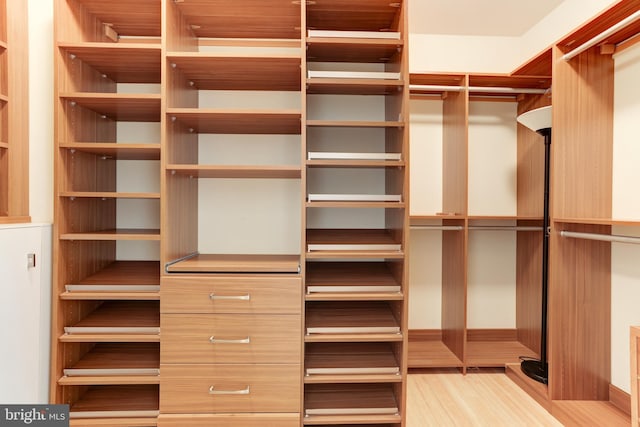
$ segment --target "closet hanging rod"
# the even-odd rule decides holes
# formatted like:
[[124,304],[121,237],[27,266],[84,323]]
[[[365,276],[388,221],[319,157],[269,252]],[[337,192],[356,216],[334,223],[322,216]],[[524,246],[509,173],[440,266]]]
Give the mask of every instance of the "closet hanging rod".
[[427,225],[411,225],[410,228],[413,229],[426,230],[447,231],[459,231],[463,229],[463,227],[461,226],[447,226]]
[[523,88],[501,87],[463,86],[435,85],[410,85],[410,90],[423,90],[460,92],[466,90],[470,92],[498,93],[505,94],[546,94],[550,89],[538,88]]
[[468,228],[469,230],[490,231],[542,231],[543,227],[539,226],[469,226]]
[[575,232],[569,231],[560,231],[560,235],[563,237],[568,237],[582,239],[594,240],[621,243],[640,244],[640,237],[627,236],[615,235],[609,235],[594,233]]
[[640,19],[640,11],[636,11],[635,13],[629,16],[581,45],[575,49],[562,56],[562,60],[568,61],[576,56],[601,42],[611,35],[620,30]]

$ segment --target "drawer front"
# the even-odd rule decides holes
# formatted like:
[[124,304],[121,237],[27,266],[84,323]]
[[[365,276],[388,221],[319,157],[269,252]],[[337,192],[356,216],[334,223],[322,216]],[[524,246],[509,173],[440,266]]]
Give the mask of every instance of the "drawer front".
[[218,413],[241,412],[296,412],[300,410],[301,388],[301,365],[161,365],[160,402],[160,412],[165,413]]
[[162,279],[161,286],[161,312],[166,313],[264,313],[299,314],[302,310],[302,283],[300,277],[268,277],[264,278],[240,277],[212,277],[190,278],[170,278]]
[[161,363],[301,363],[302,331],[300,315],[264,315],[172,314],[161,314]]
[[160,415],[158,419],[158,427],[201,427],[222,426],[245,427],[300,427],[300,418],[299,414],[264,414],[201,414],[179,415]]

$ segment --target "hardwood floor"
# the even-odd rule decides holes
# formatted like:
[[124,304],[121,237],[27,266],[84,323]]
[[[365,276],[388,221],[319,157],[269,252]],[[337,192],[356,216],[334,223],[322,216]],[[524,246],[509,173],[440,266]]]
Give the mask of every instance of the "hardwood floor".
[[408,376],[407,427],[487,426],[491,427],[542,426],[547,427],[563,426],[557,420],[506,376],[503,370],[468,371],[465,377],[455,369],[449,370],[414,371]]

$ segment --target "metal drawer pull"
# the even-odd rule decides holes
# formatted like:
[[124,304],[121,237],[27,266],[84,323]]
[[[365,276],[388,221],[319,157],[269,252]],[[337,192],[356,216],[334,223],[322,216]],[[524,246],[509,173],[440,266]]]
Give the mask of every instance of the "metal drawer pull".
[[216,294],[211,292],[209,296],[210,300],[241,300],[246,301],[250,300],[250,294],[233,296],[218,295],[214,295]]
[[209,339],[210,343],[214,344],[218,343],[233,344],[249,344],[250,342],[250,337],[247,337],[243,339],[221,339],[214,337],[216,336],[211,336]]
[[245,389],[241,390],[217,390],[216,391],[215,386],[211,386],[209,390],[209,394],[214,395],[249,395],[250,393],[250,388],[248,385]]

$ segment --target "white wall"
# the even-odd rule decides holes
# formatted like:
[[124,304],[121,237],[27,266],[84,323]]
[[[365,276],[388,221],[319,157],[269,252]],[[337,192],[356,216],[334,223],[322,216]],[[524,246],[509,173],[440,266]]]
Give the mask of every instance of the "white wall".
[[[637,194],[637,184],[640,180],[640,147],[638,143],[640,108],[640,88],[637,83],[640,72],[640,44],[615,55],[614,130],[613,164],[612,213],[613,219],[640,221],[640,199]],[[612,243],[612,252],[611,363],[611,377],[613,385],[630,392],[629,329],[630,325],[640,325],[640,311],[637,306],[640,298],[640,245]],[[640,227],[614,227],[613,234],[640,236]]]
[[[47,224],[0,225],[0,291],[2,295],[0,299],[0,363],[0,402],[8,404],[48,403],[48,380],[49,376],[51,277],[51,226]],[[27,266],[27,254],[35,254],[35,267]]]
[[29,173],[29,200],[30,214],[33,222],[53,223],[53,63],[53,1],[33,0],[28,0],[29,62],[29,156],[30,160]]
[[[409,46],[410,50],[410,69],[411,73],[447,72],[510,73],[522,64],[547,48],[603,10],[617,2],[609,0],[564,0],[561,4],[537,24],[521,36],[516,37],[469,36],[426,34],[410,34]],[[420,19],[412,15],[411,19]]]

